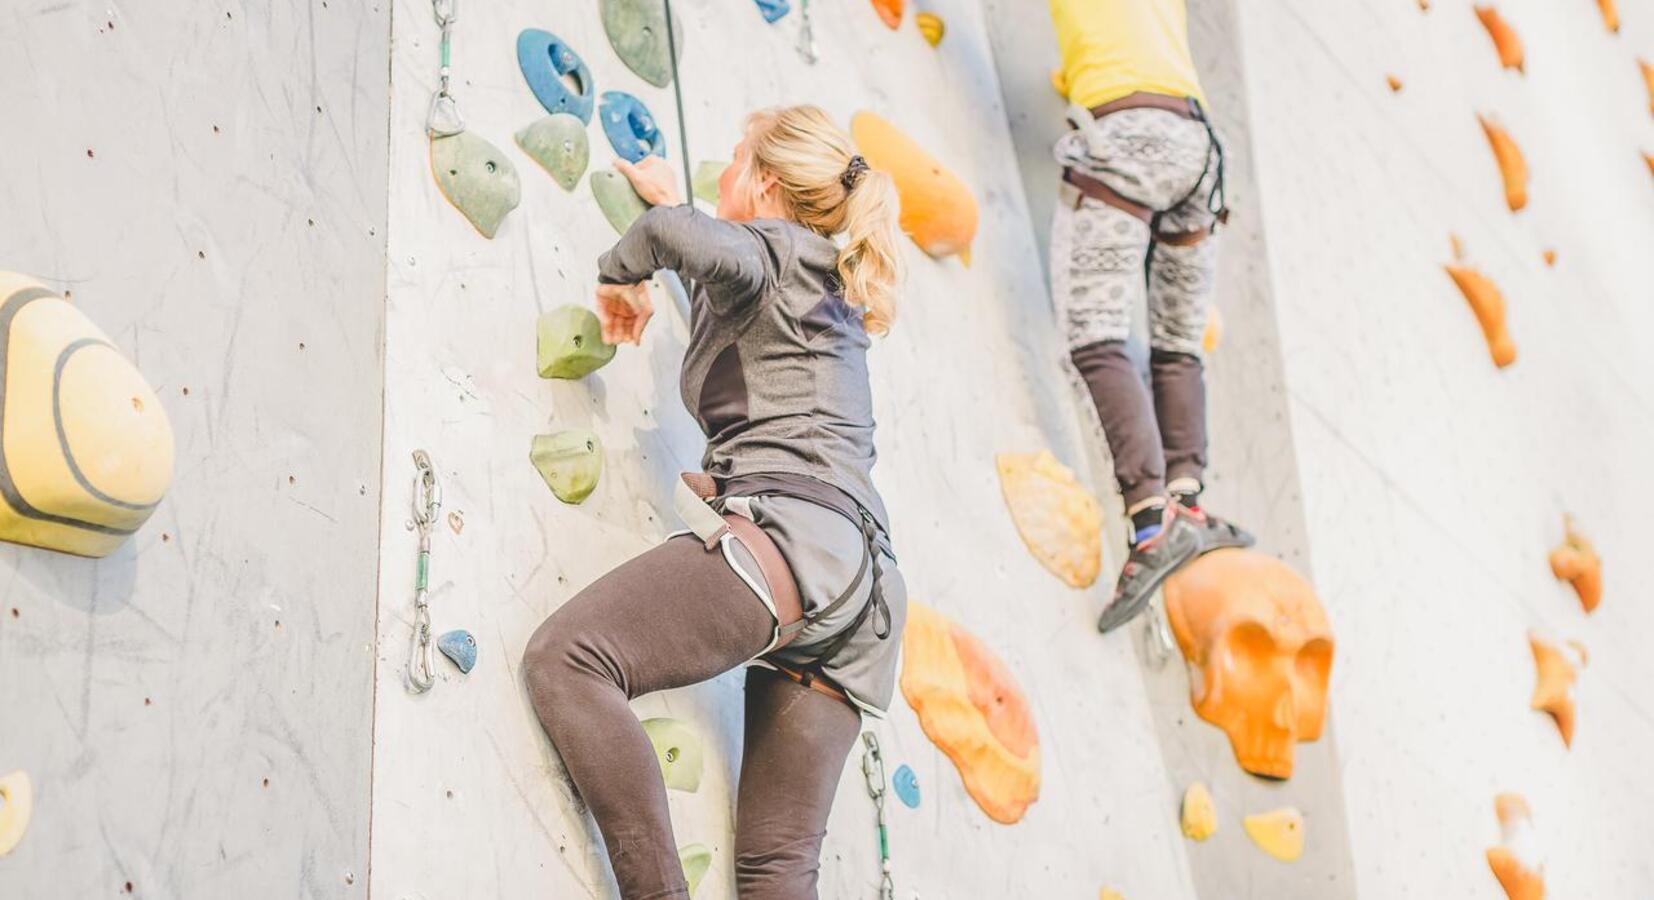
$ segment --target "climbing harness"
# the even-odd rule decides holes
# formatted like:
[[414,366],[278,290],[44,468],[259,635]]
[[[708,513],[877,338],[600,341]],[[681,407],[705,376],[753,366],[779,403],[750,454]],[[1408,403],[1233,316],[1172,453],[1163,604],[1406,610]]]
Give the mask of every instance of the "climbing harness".
[[508,157],[486,139],[469,132],[451,90],[451,51],[453,26],[457,18],[457,0],[432,0],[433,15],[441,31],[440,44],[439,87],[432,95],[425,125],[430,144],[430,162],[433,175],[444,197],[463,214],[483,236],[492,239],[504,218],[520,202],[520,187],[515,169]]
[[427,114],[426,131],[431,138],[447,137],[463,132],[466,126],[450,90],[452,26],[457,17],[457,0],[432,0],[435,20],[441,30],[440,47],[439,88],[432,96]]
[[441,488],[429,455],[423,449],[414,451],[413,458],[417,473],[415,482],[412,522],[419,536],[419,546],[414,599],[415,612],[408,670],[409,688],[415,694],[427,692],[434,683],[431,625],[428,602],[430,535],[437,521],[441,502]]
[[814,65],[818,57],[813,31],[813,25],[810,13],[810,0],[801,0],[800,9],[800,27],[795,48],[806,63]]
[[876,736],[871,730],[861,734],[865,746],[861,766],[865,778],[867,789],[875,807],[881,866],[880,900],[894,900],[894,888],[885,815],[886,782],[884,764]]

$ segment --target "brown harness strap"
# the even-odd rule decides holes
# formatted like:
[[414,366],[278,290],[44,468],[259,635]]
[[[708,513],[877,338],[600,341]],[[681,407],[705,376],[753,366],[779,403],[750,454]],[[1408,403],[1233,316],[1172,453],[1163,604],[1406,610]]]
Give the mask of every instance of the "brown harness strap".
[[[1192,120],[1202,120],[1195,103],[1191,98],[1166,95],[1140,91],[1088,109],[1094,120],[1115,112],[1131,109],[1151,108],[1165,110]],[[1063,180],[1078,189],[1082,197],[1089,197],[1123,211],[1154,227],[1156,211],[1148,206],[1126,197],[1099,180],[1072,168],[1065,168],[1063,174]],[[1212,234],[1209,226],[1187,232],[1156,232],[1153,236],[1157,242],[1178,247],[1194,246]],[[1227,219],[1227,208],[1217,213],[1217,220],[1224,223]],[[1079,207],[1080,201],[1077,197],[1075,207]]]
[[765,660],[768,664],[781,674],[802,685],[855,708],[847,695],[830,679],[825,675],[808,670],[798,670],[778,664],[771,660]]
[[[772,650],[779,649],[792,641],[805,625],[803,606],[796,581],[784,557],[772,539],[750,519],[734,513],[723,513],[722,517],[729,532],[753,557],[768,588],[778,621],[777,640]],[[703,501],[713,499],[718,488],[713,477],[704,473],[682,473],[682,479]]]
[[1100,118],[1111,113],[1128,109],[1145,108],[1155,108],[1165,110],[1192,119],[1198,118],[1190,98],[1139,91],[1088,109],[1093,118]]

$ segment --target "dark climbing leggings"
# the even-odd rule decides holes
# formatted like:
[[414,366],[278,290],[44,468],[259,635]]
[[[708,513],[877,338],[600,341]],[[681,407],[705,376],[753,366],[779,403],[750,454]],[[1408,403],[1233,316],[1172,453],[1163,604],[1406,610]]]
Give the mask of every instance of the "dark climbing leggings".
[[[616,568],[568,601],[538,628],[524,654],[525,679],[535,711],[602,832],[622,898],[630,900],[689,896],[676,851],[665,789],[653,749],[627,701],[647,693],[701,682],[746,662],[769,644],[775,619],[719,552],[707,552],[697,538],[678,536]],[[820,849],[837,782],[860,725],[859,714],[845,704],[766,669],[754,668],[747,675],[744,752],[737,799],[735,862],[737,889],[742,900],[804,900],[815,898]]]
[[1193,354],[1151,349],[1149,365],[1152,387],[1145,386],[1122,341],[1101,341],[1073,349],[1071,357],[1093,397],[1113,458],[1117,481],[1128,509],[1148,498],[1165,495],[1167,482],[1181,478],[1202,479],[1207,460],[1206,403],[1202,360]]

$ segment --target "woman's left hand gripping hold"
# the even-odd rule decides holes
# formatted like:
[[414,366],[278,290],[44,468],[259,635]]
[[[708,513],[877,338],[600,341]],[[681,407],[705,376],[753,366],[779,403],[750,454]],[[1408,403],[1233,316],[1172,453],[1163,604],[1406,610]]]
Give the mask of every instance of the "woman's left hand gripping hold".
[[599,284],[596,291],[597,312],[600,320],[602,339],[611,344],[629,343],[639,344],[644,330],[654,311],[646,281],[634,284]]

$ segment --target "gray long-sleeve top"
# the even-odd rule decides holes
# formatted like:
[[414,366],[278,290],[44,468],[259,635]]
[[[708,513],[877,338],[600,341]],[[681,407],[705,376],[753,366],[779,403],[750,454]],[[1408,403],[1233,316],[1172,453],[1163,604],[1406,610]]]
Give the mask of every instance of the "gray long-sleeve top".
[[702,468],[720,478],[765,474],[804,475],[837,487],[866,508],[888,533],[886,511],[870,475],[876,459],[872,405],[866,354],[870,344],[858,311],[845,302],[836,282],[836,247],[829,239],[793,223],[770,218],[738,223],[716,219],[685,205],[649,209],[599,261],[600,281],[613,284],[638,283],[662,268],[677,271],[691,295],[691,333],[680,377],[681,396],[708,438]]

